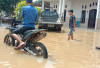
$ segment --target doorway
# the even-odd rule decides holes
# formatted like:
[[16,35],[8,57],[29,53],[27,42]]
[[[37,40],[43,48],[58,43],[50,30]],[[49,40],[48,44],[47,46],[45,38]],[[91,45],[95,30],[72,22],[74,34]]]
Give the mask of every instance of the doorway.
[[81,19],[81,23],[85,23],[86,11],[87,10],[82,10]]
[[66,10],[64,10],[64,23],[66,20]]
[[54,12],[57,12],[57,10],[54,10]]
[[88,28],[95,28],[95,24],[96,18],[97,9],[93,9],[89,11],[89,17],[88,24]]

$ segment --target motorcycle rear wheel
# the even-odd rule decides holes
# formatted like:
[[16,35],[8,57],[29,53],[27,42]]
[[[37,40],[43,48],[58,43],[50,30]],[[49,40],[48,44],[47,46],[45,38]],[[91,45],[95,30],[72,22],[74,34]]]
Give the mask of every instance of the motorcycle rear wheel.
[[45,45],[39,42],[33,44],[33,48],[37,51],[36,55],[39,56],[43,56],[44,58],[48,58],[48,53],[46,48]]

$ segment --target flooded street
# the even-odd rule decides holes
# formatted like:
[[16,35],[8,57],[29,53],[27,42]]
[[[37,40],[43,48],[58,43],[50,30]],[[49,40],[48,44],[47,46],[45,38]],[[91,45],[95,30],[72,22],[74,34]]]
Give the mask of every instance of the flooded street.
[[66,31],[58,32],[53,32],[51,31],[47,32],[47,37],[40,41],[41,42],[47,47],[49,55],[49,58],[47,59],[40,58],[32,55],[29,55],[19,50],[20,51],[16,51],[15,52],[14,47],[10,47],[4,44],[3,41],[4,37],[8,32],[9,31],[1,27],[0,28],[0,68],[100,68],[100,51],[95,49],[95,47],[100,45],[100,32],[95,32],[91,30],[88,30],[76,29],[76,33],[75,31],[74,36],[76,40],[74,41],[67,41],[67,35],[68,29],[62,29]]

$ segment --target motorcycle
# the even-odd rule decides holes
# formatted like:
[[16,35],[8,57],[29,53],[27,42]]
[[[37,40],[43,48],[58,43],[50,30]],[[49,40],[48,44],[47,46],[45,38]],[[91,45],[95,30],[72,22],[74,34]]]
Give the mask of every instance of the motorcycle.
[[[46,48],[45,45],[39,42],[37,41],[39,41],[45,37],[46,37],[46,33],[44,29],[36,29],[32,30],[29,30],[23,33],[24,34],[19,34],[19,35],[22,40],[22,41],[26,43],[25,45],[26,46],[22,48],[24,51],[29,53],[33,55],[40,56],[44,58],[48,58],[48,53]],[[9,33],[5,36],[4,41],[4,43],[8,45],[9,46],[13,46],[17,47],[18,45],[18,41],[14,39],[12,35],[10,34],[16,29],[18,29],[22,26],[18,25],[16,26],[14,26],[7,28],[9,31]]]

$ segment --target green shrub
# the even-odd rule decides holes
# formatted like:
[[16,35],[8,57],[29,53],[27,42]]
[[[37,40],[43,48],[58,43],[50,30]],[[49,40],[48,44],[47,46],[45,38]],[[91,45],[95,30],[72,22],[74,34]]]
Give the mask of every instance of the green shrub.
[[21,12],[21,10],[23,6],[26,6],[26,2],[25,1],[21,1],[21,3],[20,1],[14,11],[15,15],[13,16],[17,18],[15,19],[19,19],[22,20],[21,16],[20,18]]
[[[21,10],[23,6],[26,6],[26,1],[21,1],[21,3],[20,1],[14,11],[15,15],[13,16],[17,18],[15,19],[22,20],[21,15],[20,17],[21,13]],[[38,11],[38,16],[40,16],[41,10],[40,8],[36,7],[35,7]]]

